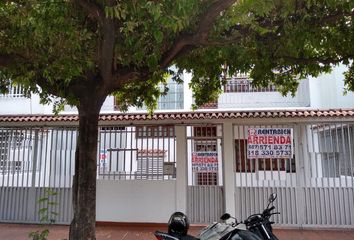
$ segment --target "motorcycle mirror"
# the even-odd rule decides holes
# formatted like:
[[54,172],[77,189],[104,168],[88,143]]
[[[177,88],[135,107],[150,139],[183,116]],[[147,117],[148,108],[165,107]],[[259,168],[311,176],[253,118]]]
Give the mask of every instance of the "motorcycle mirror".
[[276,193],[272,193],[269,197],[268,201],[270,202],[268,203],[274,202],[277,197],[277,194]]
[[231,215],[227,213],[225,213],[219,218],[224,221],[230,219],[231,217]]

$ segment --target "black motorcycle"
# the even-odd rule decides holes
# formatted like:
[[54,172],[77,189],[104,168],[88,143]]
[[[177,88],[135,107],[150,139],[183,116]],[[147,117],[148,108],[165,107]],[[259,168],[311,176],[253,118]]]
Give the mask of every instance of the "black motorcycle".
[[[237,223],[237,220],[235,219],[236,222],[234,224],[238,225],[239,224],[244,224],[248,230],[260,237],[261,239],[268,240],[278,240],[278,239],[273,233],[272,223],[273,224],[275,223],[270,220],[271,215],[280,214],[280,212],[272,212],[275,208],[274,206],[270,206],[275,200],[278,196],[274,193],[272,193],[269,197],[267,206],[263,212],[258,214],[253,214],[248,217],[243,223]],[[227,220],[231,218],[230,214],[225,213],[221,218],[223,220]]]
[[[276,208],[274,206],[270,207],[270,204],[273,203],[276,198],[276,194],[271,194],[266,209],[260,214],[254,214],[250,216],[243,222],[237,222],[236,218],[232,217],[230,214],[226,213],[221,216],[221,220],[225,221],[222,223],[214,223],[203,229],[200,234],[196,237],[191,236],[187,234],[189,226],[189,222],[187,218],[183,213],[177,212],[172,215],[169,221],[169,229],[167,234],[159,231],[155,231],[155,235],[158,240],[261,240],[265,239],[270,240],[278,240],[272,231],[272,224],[275,223],[270,221],[270,217],[275,214],[280,214],[271,212]],[[234,218],[234,222],[225,223],[224,222]]]

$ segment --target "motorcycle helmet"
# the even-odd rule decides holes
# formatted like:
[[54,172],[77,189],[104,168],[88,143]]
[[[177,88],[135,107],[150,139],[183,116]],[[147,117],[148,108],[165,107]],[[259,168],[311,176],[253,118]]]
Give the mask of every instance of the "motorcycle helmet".
[[184,213],[180,212],[176,212],[171,215],[171,216],[168,223],[168,232],[170,235],[174,235],[183,236],[187,235],[187,234],[189,227],[189,221],[187,217]]

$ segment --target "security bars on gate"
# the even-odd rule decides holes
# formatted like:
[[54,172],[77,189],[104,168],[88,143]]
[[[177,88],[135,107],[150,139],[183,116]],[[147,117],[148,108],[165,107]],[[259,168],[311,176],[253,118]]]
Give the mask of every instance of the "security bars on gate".
[[309,159],[305,165],[305,172],[304,193],[306,208],[304,222],[304,224],[313,225],[348,226],[354,227],[354,131],[354,125],[351,123],[346,124],[340,123],[320,123],[306,126],[305,135],[308,140],[305,149],[305,153],[308,153],[307,159]]
[[99,179],[124,180],[162,180],[175,179],[176,175],[175,130],[173,125],[166,125],[164,126],[152,126],[120,127],[100,127],[99,139],[98,164],[99,168],[98,173]]
[[[72,216],[72,209],[71,200],[77,136],[77,129],[60,127],[43,128],[0,128],[0,222],[21,222],[36,223],[40,222],[38,210],[44,206],[36,201],[43,197],[47,187],[58,194],[53,200],[59,205],[51,206],[49,210],[58,213],[56,223],[70,223]],[[98,141],[98,178],[114,180],[162,180],[175,179],[176,175],[175,140],[174,126],[169,126],[107,127],[101,127]]]
[[[236,215],[238,219],[244,219],[251,214],[261,212],[265,206],[269,194],[275,192],[279,195],[275,205],[281,214],[274,217],[275,222],[280,225],[293,226],[333,226],[350,227],[354,226],[354,140],[354,127],[352,123],[319,123],[311,124],[254,126],[238,125],[234,126],[235,154]],[[254,156],[254,150],[265,148],[274,150],[276,131],[281,129],[291,129],[291,137],[293,142],[291,156],[287,157],[267,156]],[[275,130],[266,141],[263,134],[257,135],[257,131],[265,133]],[[285,148],[285,145],[279,144],[275,148]],[[286,130],[280,134],[286,138]],[[257,141],[253,140],[256,135]]]
[[72,217],[71,200],[71,196],[72,176],[74,172],[74,160],[76,140],[76,129],[64,128],[0,128],[0,221],[11,222],[31,222],[35,223],[40,221],[38,211],[45,206],[37,201],[44,196],[46,189],[50,189],[58,194],[50,200],[58,203],[57,205],[49,206],[48,210],[59,214],[55,221],[58,223],[69,223]]
[[221,127],[216,125],[208,126],[210,125],[205,126],[191,126],[187,127],[188,149],[189,154],[188,158],[189,172],[189,178],[188,185],[193,185],[197,186],[204,185],[210,186],[211,185],[222,185],[222,157],[220,145],[221,145]]
[[276,203],[277,209],[283,213],[279,216],[275,216],[275,220],[290,223],[296,223],[296,202],[294,201],[296,192],[296,170],[294,144],[294,135],[293,126],[281,125],[273,125],[265,126],[259,125],[257,126],[234,126],[235,140],[235,175],[236,197],[236,217],[239,219],[244,219],[252,214],[262,212],[265,206],[269,195],[274,192],[278,194],[279,197]]
[[209,223],[218,221],[220,217],[225,211],[223,188],[222,161],[222,151],[221,147],[222,133],[222,129],[221,125],[197,125],[195,126],[187,126],[188,156],[188,177],[187,200],[187,213],[192,223]]

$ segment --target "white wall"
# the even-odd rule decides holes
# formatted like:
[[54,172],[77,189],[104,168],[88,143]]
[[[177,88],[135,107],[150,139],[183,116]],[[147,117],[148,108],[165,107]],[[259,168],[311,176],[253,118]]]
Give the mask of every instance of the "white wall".
[[193,101],[192,95],[193,95],[192,91],[189,87],[189,83],[191,82],[192,77],[192,73],[190,73],[184,72],[183,81],[184,79],[184,110],[191,110]]
[[344,76],[343,74],[346,70],[346,66],[341,65],[334,68],[330,74],[324,74],[316,78],[310,78],[309,82],[310,86],[311,107],[316,108],[354,108],[354,93],[350,92],[345,96],[343,95],[344,91]]
[[176,201],[177,197],[176,188],[176,181],[133,181],[120,181],[98,180],[97,183],[97,202],[96,217],[97,221],[114,222],[142,222],[163,223],[167,223],[171,214],[176,211]]
[[23,114],[52,114],[52,109],[53,111],[52,105],[44,105],[40,104],[39,96],[33,94],[31,98],[19,97],[6,97],[0,96],[0,114],[5,115],[18,114],[16,115]]

